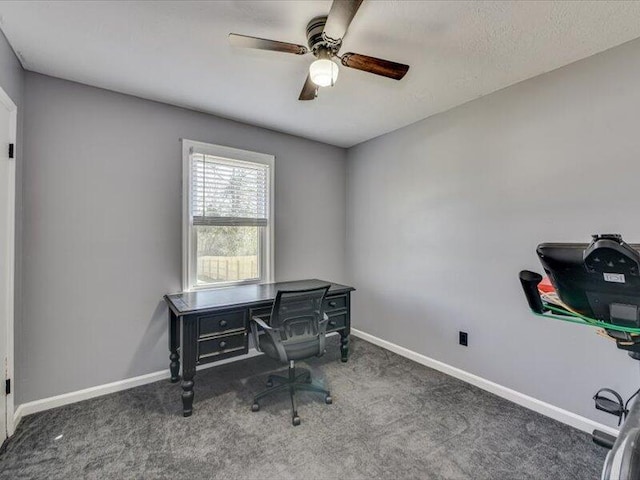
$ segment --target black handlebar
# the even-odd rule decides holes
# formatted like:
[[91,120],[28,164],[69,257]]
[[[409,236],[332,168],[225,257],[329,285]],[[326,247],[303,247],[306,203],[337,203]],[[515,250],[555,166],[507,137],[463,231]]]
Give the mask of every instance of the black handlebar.
[[530,308],[536,313],[541,314],[545,311],[537,286],[541,282],[543,278],[540,274],[530,271],[524,270],[519,273],[520,281]]

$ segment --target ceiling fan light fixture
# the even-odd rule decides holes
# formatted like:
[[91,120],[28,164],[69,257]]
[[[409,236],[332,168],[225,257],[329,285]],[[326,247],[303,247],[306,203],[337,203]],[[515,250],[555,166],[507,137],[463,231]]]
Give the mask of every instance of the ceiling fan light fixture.
[[321,58],[314,61],[310,66],[309,71],[310,77],[313,83],[320,87],[333,86],[337,80],[338,74],[338,64],[328,58]]
[[334,86],[341,67],[358,70],[396,80],[401,80],[409,70],[409,65],[351,52],[338,55],[342,46],[344,38],[351,23],[364,0],[333,0],[328,15],[321,15],[313,18],[307,23],[306,33],[308,47],[303,45],[232,33],[228,34],[231,46],[248,48],[299,55],[310,53],[317,59],[311,64],[298,100],[307,101],[317,99],[319,87]]

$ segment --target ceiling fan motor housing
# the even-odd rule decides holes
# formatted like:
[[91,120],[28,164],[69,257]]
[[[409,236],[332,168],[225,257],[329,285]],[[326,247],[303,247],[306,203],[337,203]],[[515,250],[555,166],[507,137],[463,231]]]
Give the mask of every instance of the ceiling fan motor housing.
[[314,18],[307,24],[307,39],[309,48],[315,56],[318,56],[319,52],[323,50],[329,51],[334,55],[336,54],[340,46],[341,42],[340,40],[334,41],[331,39],[327,39],[323,34],[324,28],[327,20],[327,16],[319,16]]

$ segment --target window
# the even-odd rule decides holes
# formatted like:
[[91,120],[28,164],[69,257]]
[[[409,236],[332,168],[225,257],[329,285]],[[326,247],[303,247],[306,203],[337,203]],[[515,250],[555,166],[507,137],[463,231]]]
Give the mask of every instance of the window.
[[273,278],[273,194],[274,156],[192,141],[183,139],[183,229],[183,290],[190,290],[242,284],[270,282]]

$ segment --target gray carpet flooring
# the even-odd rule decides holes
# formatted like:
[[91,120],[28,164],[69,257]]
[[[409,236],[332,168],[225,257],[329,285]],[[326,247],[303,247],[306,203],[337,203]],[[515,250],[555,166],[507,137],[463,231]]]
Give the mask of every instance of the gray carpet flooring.
[[287,395],[265,399],[260,412],[250,412],[252,395],[263,389],[267,374],[284,367],[262,356],[202,371],[196,375],[195,415],[187,419],[181,416],[180,387],[167,380],[25,417],[0,460],[0,479],[155,479],[174,478],[197,479],[466,479],[598,479],[606,451],[592,444],[588,435],[443,374],[410,361],[364,341],[353,338],[350,362],[340,363],[336,337],[328,338],[328,355],[302,364],[331,388],[334,404],[325,406],[321,396],[302,394],[298,405],[303,424],[294,428],[290,421],[290,403]]

